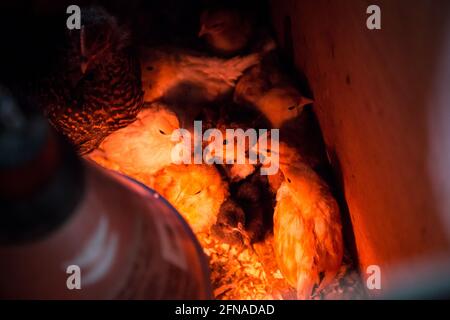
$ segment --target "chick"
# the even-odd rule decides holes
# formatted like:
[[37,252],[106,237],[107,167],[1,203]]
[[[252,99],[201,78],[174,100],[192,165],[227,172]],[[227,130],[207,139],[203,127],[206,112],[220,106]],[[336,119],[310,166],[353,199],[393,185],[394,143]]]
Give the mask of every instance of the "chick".
[[231,185],[232,193],[236,200],[241,206],[245,212],[246,216],[245,230],[251,243],[256,243],[265,239],[267,231],[272,230],[273,222],[273,198],[268,186],[268,181],[266,176],[262,176],[259,172],[256,172],[236,186]]
[[223,59],[215,57],[210,57],[178,48],[161,47],[159,48],[142,48],[141,53],[141,68],[145,102],[152,102],[160,100],[170,103],[184,102],[184,104],[189,103],[211,102],[216,100],[231,93],[237,80],[241,77],[244,71],[250,67],[257,64],[260,61],[261,53],[256,53],[240,57],[240,56],[229,59]]
[[172,164],[171,152],[176,143],[170,139],[173,131],[179,128],[178,117],[163,104],[155,103],[140,112],[136,121],[128,126],[113,133],[104,140],[98,149],[86,156],[101,165],[107,168],[121,172],[139,181],[156,190],[170,202],[180,213],[184,217],[195,232],[208,232],[216,220],[221,206],[228,194],[227,184],[223,181],[221,175],[213,165],[184,165]]
[[88,157],[100,164],[107,167],[132,176],[144,183],[148,183],[151,175],[172,163],[171,152],[175,144],[171,139],[171,135],[173,131],[179,128],[179,121],[175,114],[164,105],[160,104],[153,104],[151,107],[143,109],[138,115],[136,121],[124,128],[117,130],[106,138],[101,144],[99,148],[88,155]]
[[[338,271],[342,262],[343,252],[343,243],[339,208],[328,187],[312,169],[300,161],[287,164],[283,161],[280,167],[285,179],[277,191],[274,218],[274,249],[279,268],[289,284],[297,289],[297,298],[302,299],[310,299],[314,286],[320,284],[319,291],[331,282]],[[280,157],[284,156],[281,152]]]
[[303,161],[315,169],[326,166],[327,162],[322,134],[312,108],[308,106],[314,102],[302,94],[294,82],[281,68],[276,52],[272,51],[263,58],[261,63],[251,68],[241,77],[236,86],[234,94],[234,101],[238,104],[251,107],[260,112],[269,123],[270,127],[280,129],[280,140],[296,148],[298,153],[302,155]]
[[155,174],[152,183],[149,185],[163,196],[175,207],[186,220],[196,234],[210,231],[212,226],[216,223],[217,218],[222,205],[228,195],[228,191],[227,184],[223,181],[221,176],[213,165],[171,165],[164,168]]
[[229,244],[240,246],[247,245],[250,241],[248,240],[248,236],[244,228],[246,219],[245,214],[241,207],[234,201],[228,198],[221,206],[217,219],[216,223],[211,228],[212,235]]
[[[226,176],[233,182],[241,181],[248,177],[254,173],[258,165],[249,161],[249,152],[251,150],[257,153],[257,143],[249,144],[251,142],[245,136],[245,132],[250,129],[251,130],[265,129],[269,127],[268,123],[260,117],[260,114],[254,110],[245,106],[244,106],[231,103],[223,105],[220,111],[221,117],[215,122],[215,128],[221,130],[223,139],[223,155],[225,159],[234,164],[223,164],[222,167]],[[243,147],[245,151],[244,163],[239,163],[237,158],[238,152],[238,140],[242,139],[244,139],[245,143]],[[227,129],[235,129],[235,138],[233,143],[227,139]]]
[[219,7],[221,8],[209,8],[203,11],[200,18],[200,26],[199,37],[203,37],[214,52],[221,55],[228,56],[236,55],[247,48],[254,34],[254,22],[251,16],[235,8]]
[[312,103],[313,101],[303,96],[288,76],[283,73],[277,61],[276,53],[272,52],[265,56],[261,63],[252,68],[241,77],[236,86],[234,94],[234,99],[236,103],[253,106],[261,112],[269,121],[274,128],[281,128],[284,124],[300,115],[304,106]]

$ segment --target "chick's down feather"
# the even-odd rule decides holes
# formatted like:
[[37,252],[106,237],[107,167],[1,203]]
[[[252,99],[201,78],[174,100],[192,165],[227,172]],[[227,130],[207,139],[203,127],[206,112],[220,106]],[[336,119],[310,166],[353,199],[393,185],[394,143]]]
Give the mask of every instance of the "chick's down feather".
[[148,183],[152,175],[164,167],[172,163],[171,156],[172,149],[175,145],[175,142],[171,141],[171,135],[173,131],[179,128],[179,124],[177,116],[162,104],[155,104],[148,108],[144,109],[137,115],[137,120],[128,126],[118,130],[110,135],[101,143],[100,147],[89,155],[90,158],[102,165],[134,177],[144,183]]
[[310,298],[315,285],[320,285],[320,289],[329,284],[336,274],[341,264],[343,255],[343,245],[340,216],[338,205],[330,192],[328,187],[310,167],[300,162],[289,165],[280,165],[284,176],[284,180],[277,192],[274,219],[274,249],[279,267],[289,284],[296,288],[298,298],[303,299]]
[[295,118],[300,115],[305,105],[312,103],[313,101],[303,96],[288,76],[283,73],[276,59],[275,52],[271,52],[265,56],[262,62],[248,70],[238,81],[234,95],[234,100],[238,103],[251,105],[260,111],[270,122],[274,128],[281,128],[283,124]]
[[162,104],[154,104],[149,108],[143,109],[139,114],[136,121],[128,126],[113,133],[104,140],[98,149],[89,154],[88,157],[106,168],[121,172],[141,182],[154,189],[167,199],[180,213],[184,217],[195,232],[207,232],[216,221],[221,206],[228,194],[227,186],[216,167],[211,165],[194,165],[172,164],[171,152],[176,143],[170,139],[173,131],[179,128],[179,122],[175,114]]
[[228,190],[226,184],[217,170],[214,166],[204,164],[202,165],[171,165],[156,173],[151,186],[163,196],[176,208],[189,224],[195,233],[209,232],[213,224],[215,224],[222,204],[228,196]]

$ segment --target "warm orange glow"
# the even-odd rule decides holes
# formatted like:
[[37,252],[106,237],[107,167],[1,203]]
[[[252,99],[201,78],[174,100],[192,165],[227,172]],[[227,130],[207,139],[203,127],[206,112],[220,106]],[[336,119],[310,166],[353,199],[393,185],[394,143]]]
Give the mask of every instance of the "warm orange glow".
[[274,220],[274,236],[269,236],[262,242],[251,245],[247,242],[236,244],[227,244],[220,240],[211,232],[211,228],[215,223],[222,205],[229,196],[228,186],[215,166],[203,164],[199,165],[176,165],[170,163],[170,151],[173,143],[170,139],[171,132],[178,127],[178,118],[162,105],[142,111],[135,123],[112,134],[104,140],[99,149],[87,156],[106,168],[124,173],[154,189],[167,199],[180,213],[191,226],[209,259],[214,296],[219,299],[282,299],[311,298],[315,287],[320,284],[320,276],[325,275],[324,283],[328,285],[335,279],[338,272],[343,276],[347,268],[341,269],[343,248],[339,210],[325,183],[306,165],[302,164],[301,160],[294,150],[282,144],[280,150],[280,174],[269,179],[272,189],[278,192]]

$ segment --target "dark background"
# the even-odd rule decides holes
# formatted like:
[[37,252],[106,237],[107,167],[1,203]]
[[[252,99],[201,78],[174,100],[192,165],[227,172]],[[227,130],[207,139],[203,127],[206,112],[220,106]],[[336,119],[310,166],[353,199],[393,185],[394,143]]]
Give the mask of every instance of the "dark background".
[[0,81],[6,84],[13,81],[40,75],[54,62],[66,30],[66,21],[69,16],[66,12],[67,7],[73,3],[81,7],[92,4],[101,5],[118,18],[120,22],[131,27],[136,43],[149,45],[162,44],[174,44],[193,47],[201,49],[202,43],[197,37],[199,29],[199,17],[202,8],[225,3],[256,14],[260,23],[269,25],[268,21],[266,1],[246,0],[242,1],[178,0],[103,0],[96,1],[88,0],[73,1],[64,0],[21,0],[17,1],[0,1],[0,36],[2,40],[0,66]]

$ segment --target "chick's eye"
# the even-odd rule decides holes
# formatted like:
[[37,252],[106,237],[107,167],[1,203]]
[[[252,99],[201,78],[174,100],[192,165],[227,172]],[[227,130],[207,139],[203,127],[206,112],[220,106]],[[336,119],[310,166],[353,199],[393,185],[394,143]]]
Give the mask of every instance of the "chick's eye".
[[215,23],[213,24],[209,27],[213,30],[217,30],[223,27],[225,25],[222,23]]
[[164,135],[166,135],[166,133],[162,130],[160,128],[159,132]]

